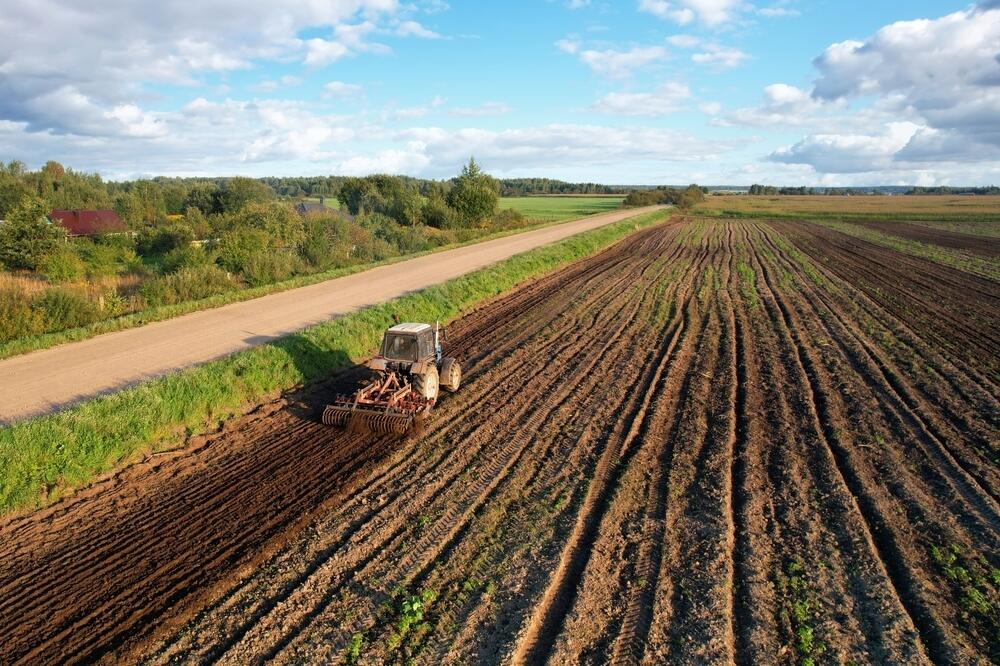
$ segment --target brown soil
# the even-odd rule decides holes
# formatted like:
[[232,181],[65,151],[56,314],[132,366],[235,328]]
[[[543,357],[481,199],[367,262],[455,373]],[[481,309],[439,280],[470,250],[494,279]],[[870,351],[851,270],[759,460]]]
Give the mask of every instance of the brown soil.
[[988,257],[1000,257],[1000,239],[985,236],[965,234],[918,224],[901,222],[872,220],[854,223],[873,230],[916,241],[967,252]]
[[998,339],[999,285],[810,224],[687,220],[640,232],[617,246],[488,304],[451,325],[450,347],[467,370],[462,390],[442,400],[423,433],[402,441],[344,433],[317,424],[324,396],[357,380],[349,375],[267,405],[179,452],[149,460],[49,509],[0,524],[0,663],[35,663],[131,660],[150,662],[287,662],[544,663],[799,663],[808,657],[836,663],[989,663],[1000,658],[995,570],[1000,564]]

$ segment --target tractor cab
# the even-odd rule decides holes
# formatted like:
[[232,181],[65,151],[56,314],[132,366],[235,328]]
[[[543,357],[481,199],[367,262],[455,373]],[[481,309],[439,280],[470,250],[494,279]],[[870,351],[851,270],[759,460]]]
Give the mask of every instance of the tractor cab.
[[436,359],[434,332],[430,325],[423,323],[406,323],[391,327],[385,332],[379,354],[385,360],[392,362],[412,363]]

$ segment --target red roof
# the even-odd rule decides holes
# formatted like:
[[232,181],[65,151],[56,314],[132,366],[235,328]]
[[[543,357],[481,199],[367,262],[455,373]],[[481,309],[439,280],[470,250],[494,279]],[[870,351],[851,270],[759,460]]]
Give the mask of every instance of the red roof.
[[120,233],[128,229],[114,210],[104,209],[102,210],[53,210],[49,217],[67,230],[69,236],[88,236],[103,233]]

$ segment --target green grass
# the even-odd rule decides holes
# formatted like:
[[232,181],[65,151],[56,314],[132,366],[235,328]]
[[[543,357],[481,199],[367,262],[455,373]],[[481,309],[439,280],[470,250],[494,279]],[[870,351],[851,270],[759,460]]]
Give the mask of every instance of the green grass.
[[256,298],[269,294],[310,285],[381,266],[407,260],[435,252],[439,252],[529,231],[562,221],[556,219],[539,221],[535,224],[476,237],[464,242],[449,244],[424,252],[393,256],[382,261],[354,265],[314,274],[297,276],[284,281],[252,288],[242,288],[204,299],[176,304],[151,308],[134,313],[110,319],[104,319],[83,327],[50,333],[23,337],[0,344],[0,359],[82,340],[106,333],[129,329],[199,311]]
[[962,251],[884,233],[856,225],[840,222],[827,220],[814,222],[827,227],[897,251],[998,281],[1000,281],[1000,260],[968,254]]
[[618,196],[540,196],[536,197],[516,197],[500,198],[500,208],[513,208],[529,219],[550,222],[573,219],[603,212],[608,212],[619,209],[624,197]]
[[601,250],[637,230],[667,219],[670,211],[655,211],[605,226],[511,258],[454,280],[312,327],[270,343],[75,406],[69,410],[0,428],[0,513],[40,505],[64,495],[67,489],[85,485],[98,475],[136,458],[141,453],[171,448],[182,442],[187,435],[206,432],[269,394],[323,378],[366,357],[377,345],[385,328],[393,323],[395,315],[409,321],[449,321],[478,303],[514,288],[518,284]]

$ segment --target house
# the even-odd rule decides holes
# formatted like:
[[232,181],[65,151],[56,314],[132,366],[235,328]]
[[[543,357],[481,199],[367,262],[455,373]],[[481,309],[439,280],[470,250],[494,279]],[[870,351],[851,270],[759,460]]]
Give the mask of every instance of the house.
[[305,202],[300,202],[295,206],[296,212],[300,215],[304,216],[310,213],[317,212],[327,212],[328,209],[325,203],[325,197],[321,196],[319,203]]
[[54,222],[58,224],[66,230],[67,236],[72,237],[88,237],[106,233],[115,234],[125,233],[129,230],[115,211],[110,209],[90,210],[74,209],[76,210],[53,210],[48,217]]

